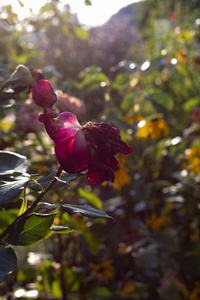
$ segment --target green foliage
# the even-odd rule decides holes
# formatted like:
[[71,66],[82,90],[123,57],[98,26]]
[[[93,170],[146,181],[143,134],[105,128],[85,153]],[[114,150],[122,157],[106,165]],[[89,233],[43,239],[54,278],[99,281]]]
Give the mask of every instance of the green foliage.
[[77,38],[85,40],[88,38],[88,31],[78,27],[77,26],[74,30],[74,32]]
[[149,101],[155,106],[156,110],[164,113],[169,112],[173,110],[174,104],[172,99],[167,93],[160,91],[160,92],[158,91],[154,93],[149,95],[148,98]]
[[0,175],[3,180],[5,176],[6,177],[10,176],[9,177],[14,173],[24,173],[28,171],[30,167],[30,164],[25,156],[19,155],[19,154],[6,151],[0,151]]
[[9,247],[8,248],[2,247],[0,245],[0,282],[1,282],[11,273],[15,270],[17,263],[17,259],[15,253],[13,249]]
[[92,207],[87,204],[81,205],[73,205],[63,204],[61,206],[66,213],[72,214],[79,213],[85,216],[95,218],[112,218],[103,211],[97,210],[97,209]]
[[132,107],[134,101],[135,95],[136,94],[133,93],[129,94],[124,96],[126,97],[124,97],[122,102],[121,105],[122,110],[127,111]]
[[200,102],[198,98],[193,98],[191,99],[190,99],[185,103],[183,107],[185,108],[183,109],[187,112],[190,112],[194,107],[199,105],[200,103]]
[[102,204],[100,198],[93,193],[89,192],[87,192],[83,189],[79,188],[78,190],[78,194],[79,196],[84,198],[94,206],[98,209],[102,210],[100,209],[102,209]]
[[85,5],[90,6],[92,5],[92,2],[89,0],[85,0]]
[[9,225],[15,220],[15,217],[10,214],[9,211],[8,211],[3,208],[2,209],[0,213],[0,223],[1,221],[0,225],[1,225],[0,233],[4,233],[3,232],[8,226]]
[[6,204],[9,202],[16,200],[16,199],[21,193],[24,190],[28,183],[30,175],[25,172],[29,170],[30,166],[30,165],[28,161],[24,156],[14,153],[4,151],[0,151],[0,161],[1,165],[0,170],[0,204],[1,206]]
[[37,242],[42,239],[46,237],[49,233],[50,232],[50,228],[54,220],[56,214],[40,214],[36,213],[38,214],[32,214],[26,217],[22,218],[17,222],[15,224],[13,227],[11,232],[5,237],[5,241],[12,245],[23,246],[27,246]]
[[[31,286],[38,292],[38,298],[53,299],[126,299],[169,300],[192,299],[199,296],[200,249],[199,244],[200,231],[199,214],[200,143],[199,84],[200,65],[199,50],[199,22],[198,1],[149,1],[139,2],[140,14],[135,16],[136,6],[127,7],[102,27],[84,30],[66,5],[61,10],[56,0],[46,3],[35,17],[20,22],[10,6],[0,9],[1,50],[0,55],[2,63],[0,69],[2,86],[18,63],[44,70],[45,77],[51,80],[53,87],[83,100],[86,106],[86,112],[77,116],[80,121],[105,122],[120,129],[120,136],[135,150],[126,160],[121,156],[117,157],[119,165],[115,172],[115,182],[88,188],[84,173],[70,174],[62,171],[57,177],[57,160],[52,152],[53,144],[47,137],[45,132],[15,130],[17,113],[22,106],[21,101],[27,98],[26,92],[14,95],[9,90],[0,94],[1,108],[0,133],[0,277],[1,282],[0,293],[4,296],[11,281],[15,292],[19,287],[28,292]],[[163,124],[156,121],[163,119],[169,128],[166,134],[157,135]],[[31,264],[28,259],[31,250],[40,259]],[[142,138],[138,133],[145,121],[147,126]],[[133,28],[138,30],[139,39],[129,33]],[[85,1],[85,5],[91,5],[91,1]],[[62,111],[55,105],[55,111]],[[21,255],[25,257],[20,264]],[[151,132],[157,137],[152,139]]]
[[92,66],[85,69],[81,72],[80,71],[79,77],[81,81],[77,84],[76,85],[78,89],[87,91],[86,92],[86,93],[90,93],[92,91],[100,88],[100,84],[103,82],[108,82],[108,78],[106,76],[102,71],[101,73],[101,69],[94,66]]
[[[53,179],[56,173],[56,171],[52,171],[51,169],[50,174],[44,175],[46,174],[42,174],[42,177],[38,176],[38,178],[33,181],[29,183],[29,187],[35,191],[40,191],[41,189],[45,189]],[[77,179],[82,174],[69,174],[65,172],[63,172],[62,176],[61,176],[53,187],[53,188],[57,188],[61,187],[66,184],[67,184],[71,181]]]
[[22,8],[24,7],[24,6],[23,2],[18,0],[19,3]]
[[73,230],[66,226],[51,226],[50,229],[52,231],[58,233],[66,234],[67,233],[73,232]]
[[96,289],[91,291],[91,295],[94,297],[98,297],[100,299],[109,299],[111,296],[111,294],[109,290],[105,287],[99,287],[101,288],[96,288]]
[[10,182],[1,181],[0,190],[0,197],[1,195],[0,205],[2,206],[8,203],[8,202],[15,201],[16,199],[21,193],[25,188],[27,185],[29,180],[29,176],[14,176],[13,181],[8,181]]

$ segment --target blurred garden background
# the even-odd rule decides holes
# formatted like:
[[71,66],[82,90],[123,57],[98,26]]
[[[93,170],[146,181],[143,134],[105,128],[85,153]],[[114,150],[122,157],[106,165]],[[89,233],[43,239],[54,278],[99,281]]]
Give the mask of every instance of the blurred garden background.
[[[21,64],[41,70],[59,96],[54,108],[57,112],[70,111],[76,115],[80,123],[87,121],[105,122],[119,129],[123,140],[135,150],[130,155],[118,155],[119,167],[115,172],[115,180],[113,184],[105,182],[93,187],[89,185],[86,178],[82,177],[61,188],[51,190],[44,200],[52,204],[61,200],[65,203],[82,204],[87,203],[105,212],[114,219],[90,219],[79,214],[71,216],[66,213],[56,220],[56,224],[68,225],[72,232],[65,234],[51,234],[47,239],[27,247],[15,247],[18,263],[16,270],[0,284],[0,299],[21,299],[102,300],[106,299],[121,300],[125,299],[148,300],[200,300],[200,77],[200,0],[148,0],[134,3],[122,8],[101,26],[89,27],[82,25],[75,14],[71,12],[69,5],[60,4],[59,0],[46,1],[37,13],[21,19],[13,12],[12,5],[0,6],[0,87],[4,84],[17,65]],[[38,122],[38,115],[43,111],[31,101],[31,95],[26,91],[14,96],[9,90],[0,94],[0,150],[8,150],[26,156],[31,164],[31,172],[37,174],[58,166],[54,151],[54,144],[45,133],[43,124]],[[20,208],[18,201],[8,211],[10,215],[17,215]],[[36,192],[27,188],[26,192],[30,201]],[[22,12],[26,4],[16,0]],[[0,227],[4,222],[2,208],[0,214]],[[92,5],[92,0],[83,1],[85,7]]]

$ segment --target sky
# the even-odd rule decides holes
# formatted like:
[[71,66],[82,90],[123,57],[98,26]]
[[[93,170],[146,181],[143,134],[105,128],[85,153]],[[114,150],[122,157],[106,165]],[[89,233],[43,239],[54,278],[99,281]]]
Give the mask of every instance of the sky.
[[[77,14],[79,21],[83,24],[87,26],[96,26],[104,24],[111,16],[119,11],[123,7],[132,3],[140,1],[138,0],[91,0],[93,6],[86,6],[83,0],[60,0],[60,2],[65,4],[69,4],[72,12]],[[33,13],[37,13],[40,7],[44,5],[48,1],[44,0],[37,1],[39,0],[30,1],[30,0],[0,0],[1,6],[11,4],[12,6],[13,12],[17,13],[21,20],[25,17],[30,16],[30,8],[32,9]],[[24,8],[20,6],[20,1],[24,4]]]

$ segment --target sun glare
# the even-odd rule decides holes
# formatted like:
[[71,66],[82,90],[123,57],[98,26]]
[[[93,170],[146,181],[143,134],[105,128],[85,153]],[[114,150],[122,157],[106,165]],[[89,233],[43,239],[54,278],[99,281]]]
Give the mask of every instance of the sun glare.
[[[101,25],[107,21],[113,14],[117,13],[119,9],[123,7],[136,1],[132,0],[117,0],[113,1],[103,0],[92,0],[92,5],[90,6],[86,6],[83,0],[79,0],[75,1],[73,0],[69,0],[68,2],[72,10],[72,11],[77,12],[78,17],[81,23],[88,25],[95,26]],[[66,1],[62,1],[63,3]]]
[[[61,0],[60,3],[65,4],[69,4],[71,9],[72,13],[76,13],[80,22],[84,25],[91,26],[96,26],[101,25],[107,21],[112,15],[118,12],[120,8],[140,0],[117,0],[113,1],[103,0],[92,0],[92,6],[86,6],[84,0]],[[14,13],[18,14],[19,20],[29,16],[33,13],[36,14],[43,5],[49,1],[43,0],[37,1],[21,0],[19,1],[15,0],[9,1],[11,0],[1,0],[1,6],[7,5],[11,5]],[[20,1],[22,4],[24,5],[20,5]]]

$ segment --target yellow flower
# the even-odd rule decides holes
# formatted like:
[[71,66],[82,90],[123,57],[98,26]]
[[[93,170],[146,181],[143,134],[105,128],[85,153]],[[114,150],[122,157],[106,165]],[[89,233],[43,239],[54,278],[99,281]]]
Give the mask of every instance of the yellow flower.
[[192,148],[186,149],[185,153],[188,159],[195,158],[193,157],[200,156],[200,150],[195,147],[190,147]]
[[190,147],[192,148],[186,149],[185,153],[187,161],[187,162],[183,164],[183,169],[186,168],[190,173],[191,174],[196,174],[200,175],[200,150],[194,147]]
[[13,128],[13,121],[11,116],[9,120],[9,117],[5,117],[4,119],[0,120],[0,127],[3,131],[7,132]]
[[200,300],[200,283],[198,282],[197,281],[196,286],[191,293],[189,297],[189,300]]
[[152,213],[154,214],[150,217],[146,216],[145,218],[145,222],[147,226],[150,230],[155,230],[155,231],[160,229],[166,225],[170,224],[171,222],[171,217],[169,216],[162,216],[158,217],[156,213]]
[[144,119],[139,115],[135,114],[129,114],[127,115],[123,118],[127,123],[132,124],[138,123]]
[[187,54],[183,51],[179,50],[181,51],[179,51],[176,53],[176,57],[178,60],[179,61],[182,63],[186,63],[188,60]]
[[[117,155],[118,165],[118,169],[114,171],[115,177],[113,185],[114,188],[119,190],[124,186],[130,183],[130,177],[128,175],[128,169],[125,165],[127,158],[127,156],[120,154]],[[102,183],[102,186],[105,187],[108,185],[108,181],[106,181]]]
[[165,120],[164,120],[160,118],[155,118],[157,119],[152,119],[152,120],[145,123],[145,121],[144,120],[144,125],[138,129],[136,133],[136,137],[142,138],[146,139],[146,138],[150,137],[153,139],[159,139],[164,136],[167,136],[169,132],[169,128]]
[[112,265],[112,261],[104,257],[102,262],[100,264],[90,263],[90,265],[95,272],[97,276],[100,280],[102,280],[107,283],[110,280],[114,277],[114,267]]
[[130,177],[128,175],[128,169],[125,165],[127,158],[127,156],[125,155],[117,155],[117,158],[119,165],[118,169],[114,171],[115,175],[115,178],[113,186],[114,188],[119,190],[124,186],[130,183]]

